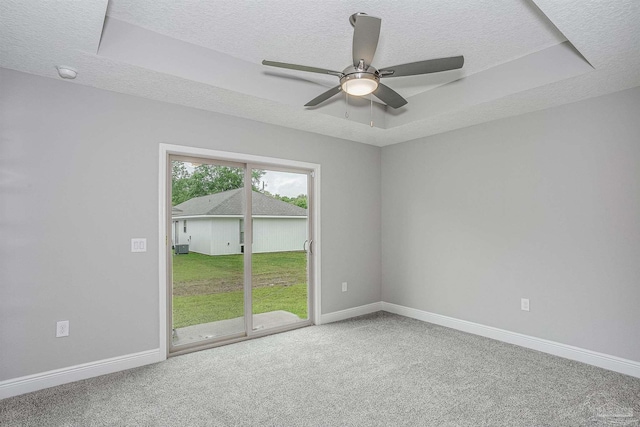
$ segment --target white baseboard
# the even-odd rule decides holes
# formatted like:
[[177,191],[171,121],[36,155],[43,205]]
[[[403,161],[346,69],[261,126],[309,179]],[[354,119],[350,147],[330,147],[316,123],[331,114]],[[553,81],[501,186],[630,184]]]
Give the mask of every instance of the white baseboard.
[[382,302],[373,303],[352,308],[321,315],[320,318],[320,323],[323,324],[330,323],[343,320],[350,318],[372,313],[382,310]]
[[42,389],[102,375],[125,370],[158,362],[165,359],[164,355],[161,355],[159,349],[146,351],[73,366],[8,380],[0,381],[0,399],[6,398]]
[[[585,349],[488,326],[386,302],[379,302],[321,315],[321,324],[334,322],[380,311],[385,311],[512,344],[596,366],[635,377],[640,378],[640,362],[630,360]],[[102,360],[8,380],[0,381],[0,399],[6,398],[42,389],[159,362],[166,359],[159,348],[142,352]]]
[[640,378],[640,362],[630,360],[556,342],[517,333],[476,323],[424,311],[391,303],[381,302],[381,310],[462,331],[531,349],[596,366],[613,371]]

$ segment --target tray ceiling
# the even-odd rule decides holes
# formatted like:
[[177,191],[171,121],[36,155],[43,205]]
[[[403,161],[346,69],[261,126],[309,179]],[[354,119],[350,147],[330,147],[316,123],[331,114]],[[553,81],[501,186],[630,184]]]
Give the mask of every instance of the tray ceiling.
[[[213,2],[160,0],[96,0],[89,2],[60,0],[53,2],[4,0],[0,5],[0,66],[57,79],[56,64],[78,69],[78,79],[69,82],[242,117],[293,128],[381,146],[401,142],[483,122],[576,101],[640,85],[640,5],[637,1],[593,2],[537,0],[461,1],[370,1],[366,2],[342,1],[307,2],[283,0],[265,2],[220,0]],[[462,54],[466,57],[464,69],[431,75],[389,79],[385,82],[410,102],[396,111],[376,102],[351,98],[348,106],[343,94],[311,110],[302,105],[338,82],[336,77],[262,67],[263,59],[341,70],[350,63],[353,30],[347,19],[353,12],[364,12],[382,19],[380,41],[373,64],[380,68],[395,64]]]

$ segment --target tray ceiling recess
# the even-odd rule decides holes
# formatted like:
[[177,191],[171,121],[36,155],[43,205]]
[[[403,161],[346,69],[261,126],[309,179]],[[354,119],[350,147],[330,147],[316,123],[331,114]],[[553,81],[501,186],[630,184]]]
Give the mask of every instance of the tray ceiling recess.
[[[80,84],[380,146],[397,143],[526,112],[543,109],[640,85],[640,3],[635,1],[595,2],[536,0],[497,0],[489,9],[484,1],[420,2],[392,2],[371,0],[363,11],[361,1],[300,2],[296,0],[272,2],[239,2],[234,0],[182,3],[171,0],[111,0],[46,2],[7,0],[0,2],[0,67],[60,79],[57,67],[63,66],[77,71],[77,77],[64,84]],[[319,66],[332,70],[372,65],[403,64],[434,58],[456,57],[464,54],[464,67],[448,71],[379,80],[407,104],[391,107],[375,98],[350,96],[348,107],[342,89],[311,108],[303,106],[321,94],[336,90],[337,76],[264,66],[261,60]],[[347,18],[358,12],[381,18],[379,32],[367,30],[364,45],[376,58],[354,61],[352,42],[358,31],[350,26]],[[370,36],[380,34],[376,44]]]

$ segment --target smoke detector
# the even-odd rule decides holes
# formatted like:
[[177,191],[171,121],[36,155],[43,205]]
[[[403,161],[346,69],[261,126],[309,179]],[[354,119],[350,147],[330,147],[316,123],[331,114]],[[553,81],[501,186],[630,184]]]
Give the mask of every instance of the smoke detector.
[[58,73],[61,78],[66,79],[75,79],[77,75],[77,71],[74,69],[69,67],[63,66],[57,66]]

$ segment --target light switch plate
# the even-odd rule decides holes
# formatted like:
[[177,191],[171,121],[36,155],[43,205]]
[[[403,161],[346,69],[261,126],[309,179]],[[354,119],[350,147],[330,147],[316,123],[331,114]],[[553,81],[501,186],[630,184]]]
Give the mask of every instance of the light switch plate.
[[146,252],[147,246],[146,238],[132,238],[131,241],[131,252]]

